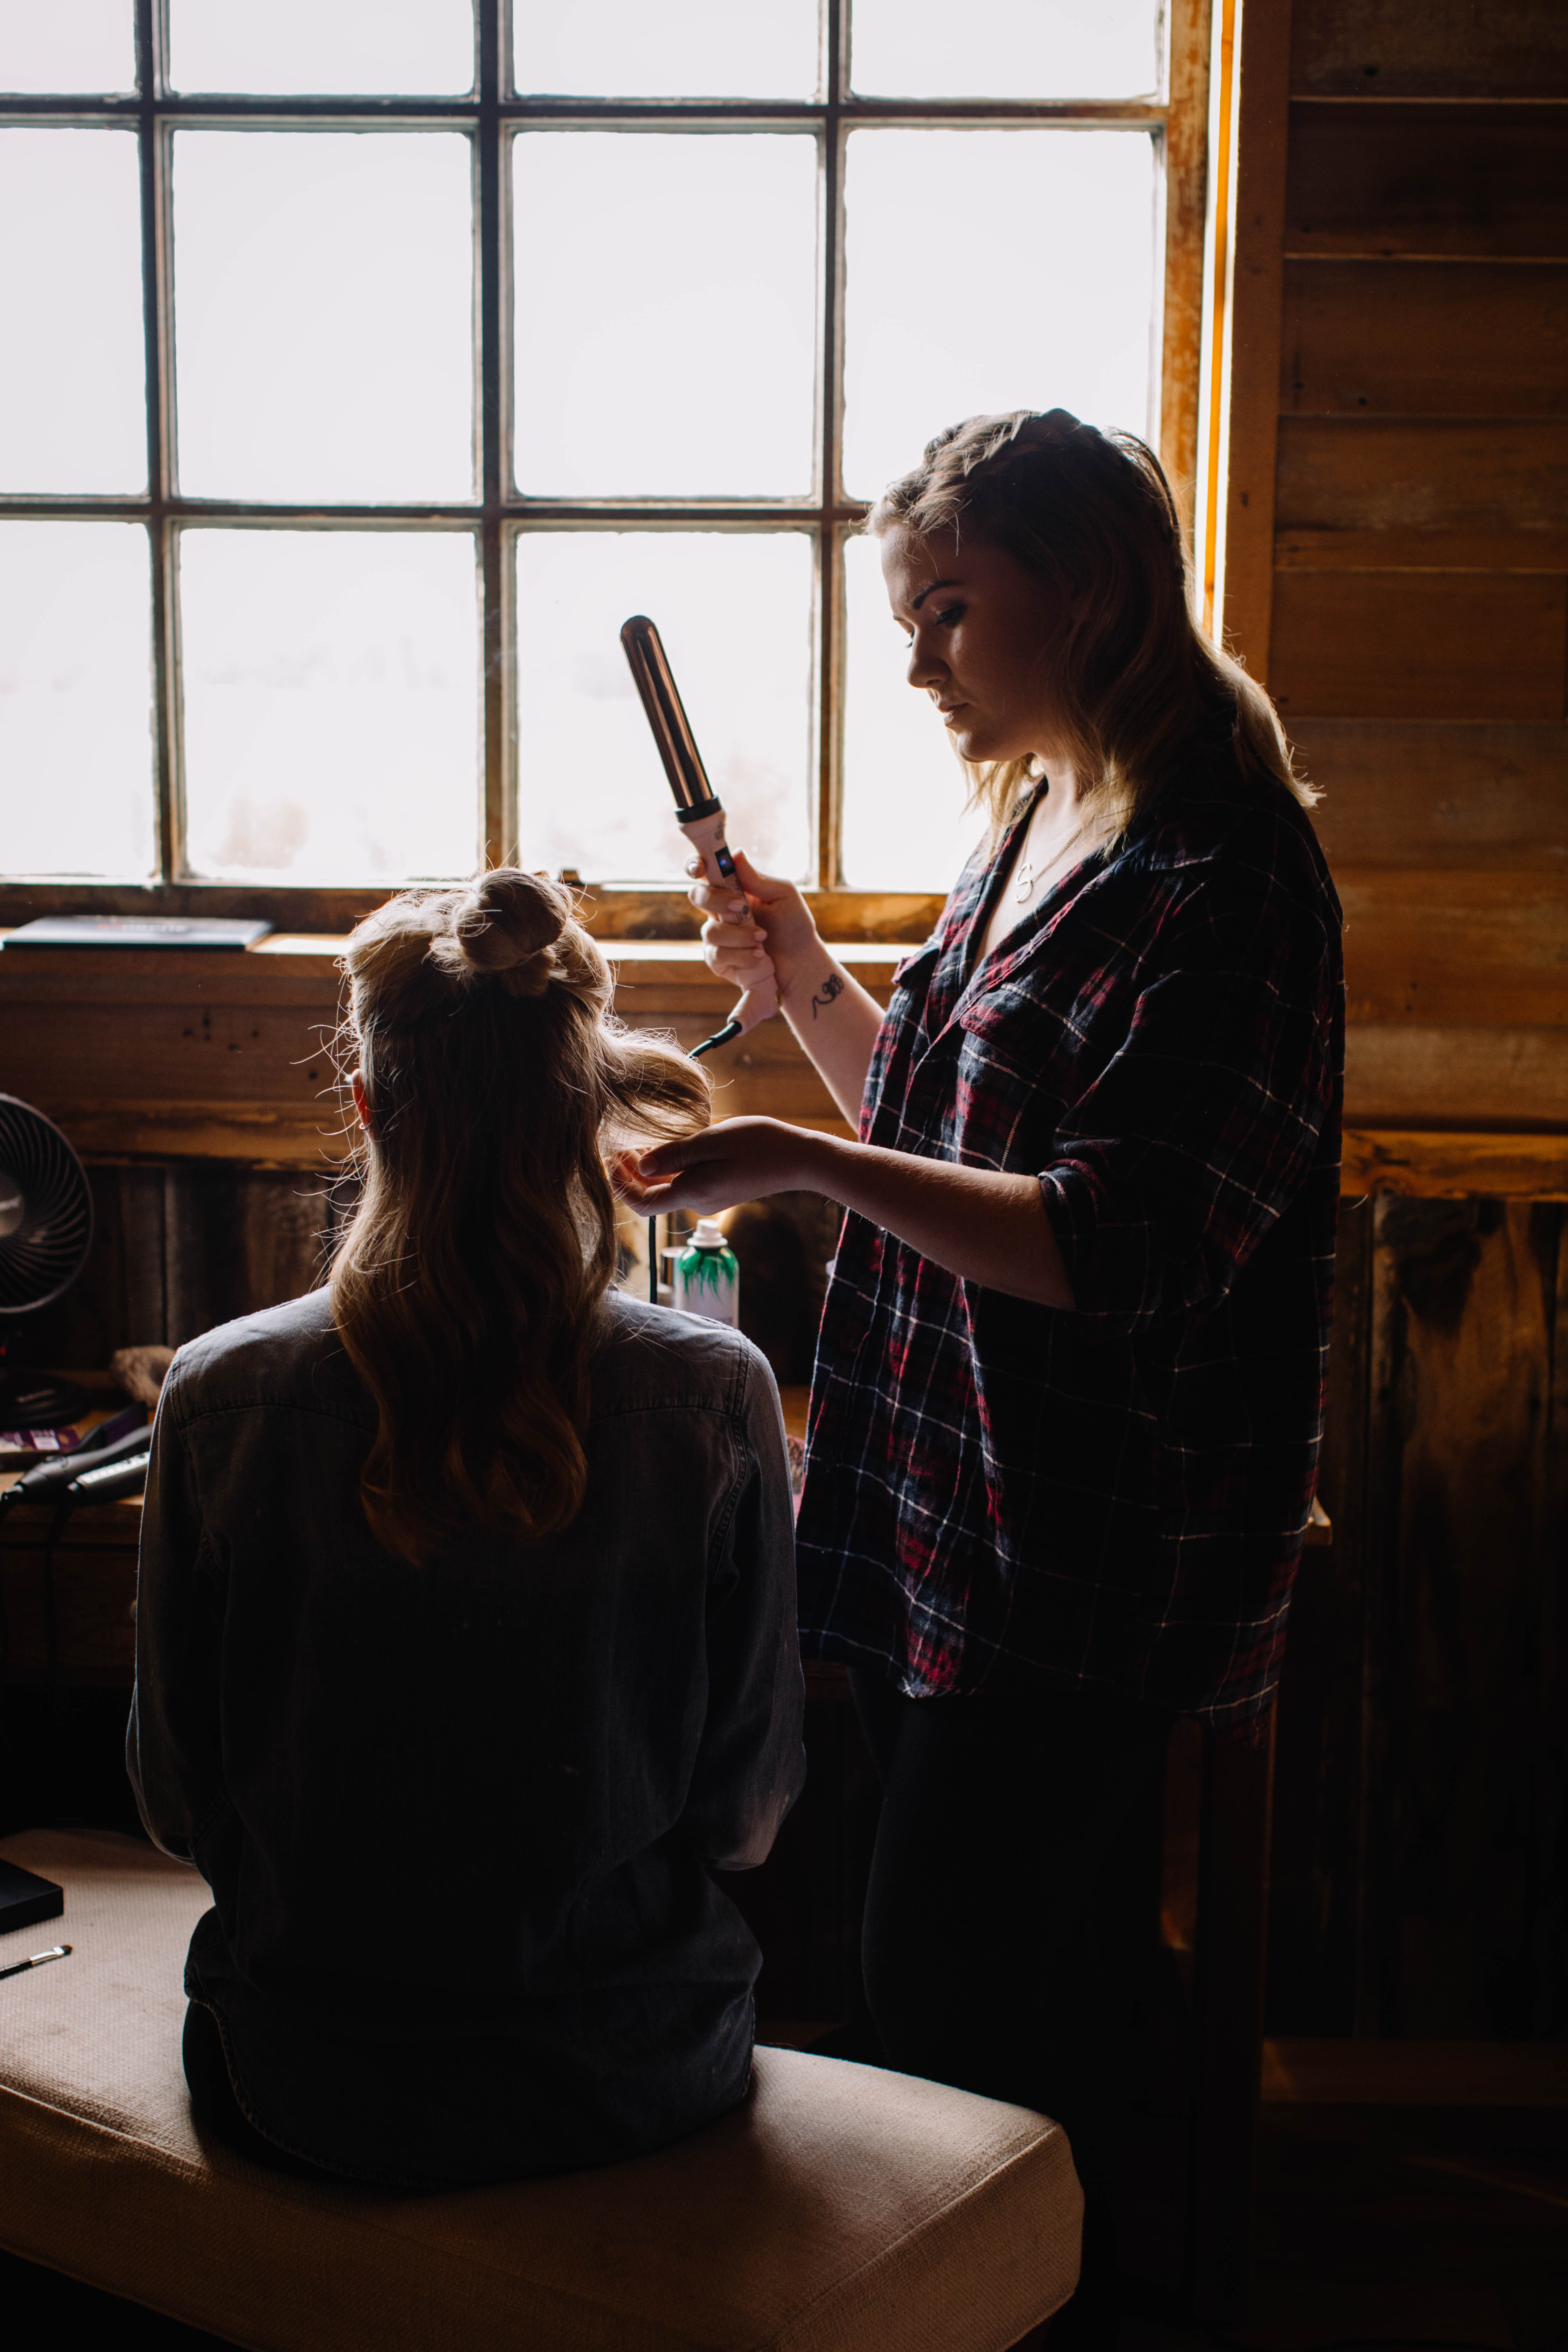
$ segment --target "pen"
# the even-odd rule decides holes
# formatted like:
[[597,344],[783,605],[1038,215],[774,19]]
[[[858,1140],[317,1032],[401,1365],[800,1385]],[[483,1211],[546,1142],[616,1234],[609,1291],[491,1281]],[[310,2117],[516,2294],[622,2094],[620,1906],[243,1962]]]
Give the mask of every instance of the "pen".
[[69,1955],[72,1948],[68,1943],[50,1948],[12,1966],[0,1970],[0,1979],[15,1976]]

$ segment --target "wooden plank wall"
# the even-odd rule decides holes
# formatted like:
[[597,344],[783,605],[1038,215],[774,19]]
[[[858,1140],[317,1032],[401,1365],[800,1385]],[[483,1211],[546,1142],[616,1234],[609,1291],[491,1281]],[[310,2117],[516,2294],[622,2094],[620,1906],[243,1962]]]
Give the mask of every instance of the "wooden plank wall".
[[[1277,217],[1250,215],[1255,289],[1277,253],[1278,388],[1249,387],[1274,448],[1227,519],[1237,560],[1225,619],[1273,691],[1322,799],[1317,820],[1347,908],[1350,1113],[1356,1123],[1539,1134],[1568,1124],[1568,9],[1547,0],[1250,0],[1261,48],[1256,91],[1289,63],[1276,130],[1285,159]],[[1489,1197],[1481,1156],[1451,1171],[1452,1199],[1346,1201],[1323,1490],[1337,1543],[1306,1557],[1280,1705],[1269,2002],[1274,2032],[1531,2036],[1568,2028],[1563,1612],[1568,1597],[1563,1211],[1555,1203]]]
[[1268,2031],[1288,2035],[1548,2038],[1568,2032],[1568,1217],[1562,1206],[1474,1196],[1445,1201],[1381,1195],[1342,1209],[1329,1413],[1320,1494],[1334,1527],[1333,1547],[1306,1552],[1293,1605],[1279,1706],[1268,1973]]
[[1542,1127],[1568,1123],[1568,13],[1552,0],[1295,0],[1290,28],[1271,604],[1267,647],[1254,646],[1309,772],[1324,792],[1318,822],[1346,901],[1353,1023],[1350,1081],[1357,1123]]

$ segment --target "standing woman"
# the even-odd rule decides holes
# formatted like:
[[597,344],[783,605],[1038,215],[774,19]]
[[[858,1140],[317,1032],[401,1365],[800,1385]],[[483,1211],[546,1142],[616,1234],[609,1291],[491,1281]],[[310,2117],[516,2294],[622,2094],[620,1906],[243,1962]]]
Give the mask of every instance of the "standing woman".
[[1113,2264],[1107,2189],[1163,1748],[1176,1713],[1246,1735],[1269,1706],[1317,1469],[1338,1191],[1343,1032],[1340,910],[1271,703],[1194,624],[1178,517],[1160,466],[1143,444],[1055,412],[976,418],[941,436],[869,514],[913,686],[931,698],[992,824],[926,944],[900,964],[887,1016],[820,941],[800,892],[737,861],[764,947],[721,893],[697,887],[712,969],[748,985],[765,952],[786,1018],[861,1138],[853,1144],[761,1118],[738,1119],[643,1156],[635,1198],[701,1211],[775,1190],[810,1186],[847,1206],[819,1344],[797,1547],[805,1647],[847,1665],[885,1794],[864,1930],[867,1991],[890,2063],[1050,2111],[1068,2126],[1089,2200],[1079,2329],[1089,2342]]

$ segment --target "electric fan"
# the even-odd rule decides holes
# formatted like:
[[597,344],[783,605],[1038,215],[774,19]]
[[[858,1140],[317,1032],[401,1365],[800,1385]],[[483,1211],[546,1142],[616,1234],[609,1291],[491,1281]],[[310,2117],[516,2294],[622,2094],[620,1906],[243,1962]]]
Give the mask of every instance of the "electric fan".
[[[50,1305],[68,1288],[86,1263],[93,1231],[91,1197],[86,1173],[75,1150],[52,1121],[17,1098],[0,1094],[0,1364],[4,1360],[6,1330],[14,1331],[20,1319]],[[87,1392],[37,1373],[0,1374],[0,1429],[42,1427],[68,1419],[87,1400]]]

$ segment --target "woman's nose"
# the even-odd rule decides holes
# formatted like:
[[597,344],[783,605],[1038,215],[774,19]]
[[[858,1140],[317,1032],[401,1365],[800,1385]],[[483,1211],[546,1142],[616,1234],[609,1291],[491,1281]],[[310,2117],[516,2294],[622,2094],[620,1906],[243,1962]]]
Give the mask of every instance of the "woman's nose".
[[945,667],[935,657],[918,634],[911,641],[907,673],[908,683],[913,688],[923,690],[939,682]]

